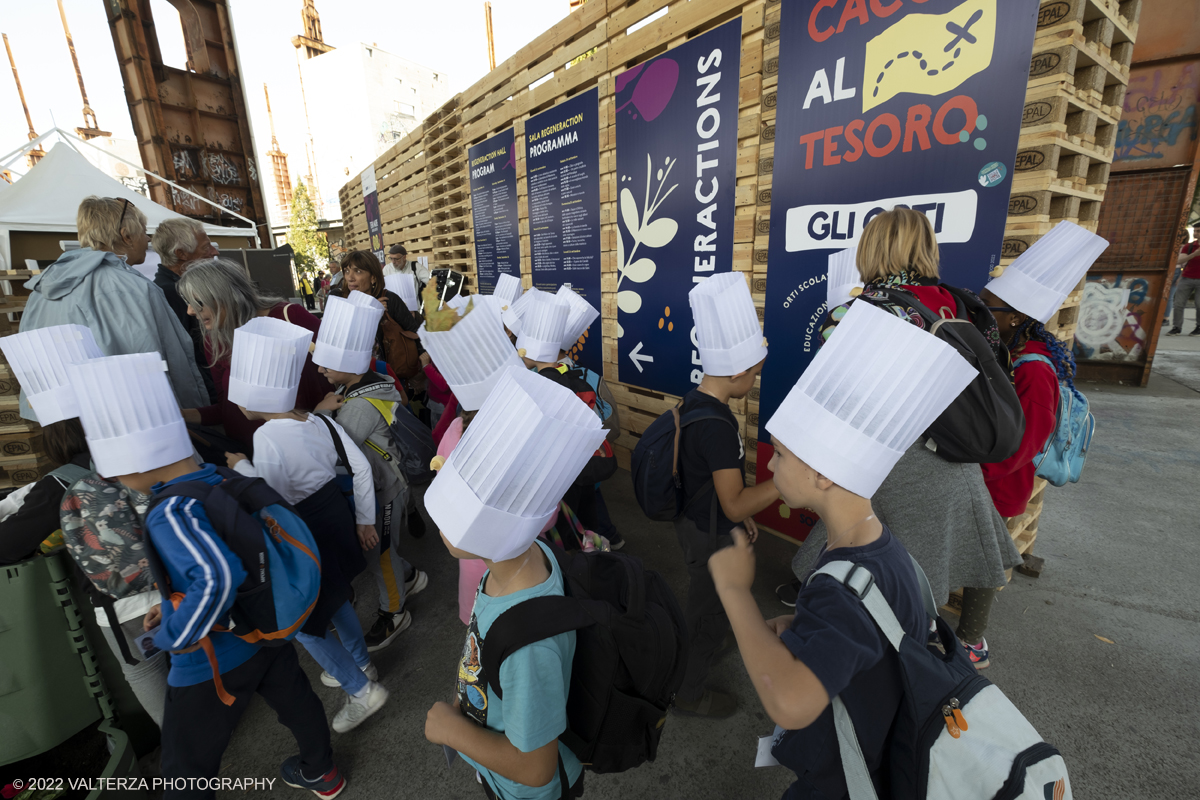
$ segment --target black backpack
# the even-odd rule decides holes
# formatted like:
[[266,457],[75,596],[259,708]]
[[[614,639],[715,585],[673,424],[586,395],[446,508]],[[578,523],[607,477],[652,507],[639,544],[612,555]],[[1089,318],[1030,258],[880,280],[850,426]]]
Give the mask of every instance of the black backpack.
[[928,331],[954,348],[979,373],[924,433],[932,442],[930,448],[945,460],[956,463],[996,463],[1011,457],[1017,450],[1023,438],[1025,419],[1012,380],[1010,363],[1000,363],[983,332],[993,323],[990,311],[970,293],[942,284],[956,299],[956,318],[945,319],[925,306],[912,294],[893,288],[874,288],[860,297],[876,304],[880,300],[909,306],[920,314]]
[[505,611],[490,626],[480,655],[482,669],[496,697],[504,697],[498,680],[502,661],[522,647],[568,631],[578,632],[567,703],[568,729],[559,738],[589,770],[599,773],[621,772],[655,759],[670,703],[682,683],[687,660],[686,620],[672,592],[660,573],[644,569],[640,558],[620,553],[565,551],[550,546],[564,578],[564,595],[531,598]]
[[[648,518],[658,521],[673,521],[686,511],[686,495],[678,468],[679,453],[683,428],[703,420],[719,420],[729,424],[729,418],[703,408],[680,414],[681,404],[658,417],[643,433],[631,455],[631,473],[636,501]],[[702,494],[714,483],[711,479],[691,494],[693,498]]]

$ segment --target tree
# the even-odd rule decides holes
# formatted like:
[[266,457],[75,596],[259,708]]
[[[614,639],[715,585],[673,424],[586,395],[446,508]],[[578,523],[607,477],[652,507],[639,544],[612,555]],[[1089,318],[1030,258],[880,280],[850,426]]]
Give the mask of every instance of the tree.
[[303,180],[297,182],[293,195],[290,224],[288,232],[288,242],[293,249],[296,268],[300,275],[315,274],[318,264],[323,264],[326,248],[324,239],[318,231],[317,213]]

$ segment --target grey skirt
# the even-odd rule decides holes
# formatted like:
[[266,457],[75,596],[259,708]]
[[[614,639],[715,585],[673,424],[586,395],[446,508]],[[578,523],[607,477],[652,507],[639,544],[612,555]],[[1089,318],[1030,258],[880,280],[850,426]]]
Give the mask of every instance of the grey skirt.
[[[939,606],[947,601],[950,591],[963,587],[982,588],[1002,587],[1005,583],[1005,571],[1022,563],[1022,559],[986,488],[979,465],[948,462],[927,449],[922,438],[903,455],[871,501],[878,517],[904,545],[926,572],[936,601]],[[824,521],[819,521],[792,560],[793,571],[801,579],[809,572],[828,536]]]

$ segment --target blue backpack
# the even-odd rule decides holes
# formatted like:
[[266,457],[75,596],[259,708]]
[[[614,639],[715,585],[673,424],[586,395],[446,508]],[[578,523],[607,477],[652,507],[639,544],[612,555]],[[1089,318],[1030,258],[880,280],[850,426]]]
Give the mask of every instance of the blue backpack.
[[[1079,390],[1060,381],[1059,390],[1059,407],[1056,418],[1056,427],[1034,460],[1036,476],[1060,487],[1079,480],[1096,426],[1096,420],[1090,412],[1088,400]],[[1014,369],[1027,362],[1039,361],[1055,369],[1054,364],[1044,356],[1036,354],[1020,356],[1014,363]]]
[[[631,455],[631,472],[636,500],[648,518],[658,521],[673,521],[686,511],[686,496],[678,467],[680,443],[683,428],[702,420],[720,420],[729,423],[728,419],[715,412],[697,409],[681,415],[678,406],[663,414],[646,428]],[[713,482],[711,478],[706,484],[692,492],[693,498],[705,492]],[[714,491],[712,515],[715,519],[717,495]]]
[[[231,624],[228,630],[248,642],[269,645],[282,645],[294,638],[315,606],[320,588],[321,564],[317,545],[307,526],[291,507],[262,479],[248,477],[218,466],[216,471],[225,481],[217,485],[194,481],[167,486],[156,494],[147,512],[173,497],[191,498],[201,502],[214,530],[241,561],[247,577],[239,588],[230,613]],[[170,602],[173,594],[169,577],[153,547],[147,549],[151,567],[164,598]]]

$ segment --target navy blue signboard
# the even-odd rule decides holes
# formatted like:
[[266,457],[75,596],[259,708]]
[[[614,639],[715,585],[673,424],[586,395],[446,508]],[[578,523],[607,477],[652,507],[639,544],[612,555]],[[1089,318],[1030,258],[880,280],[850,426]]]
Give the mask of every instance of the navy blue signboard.
[[[561,284],[567,283],[597,309],[601,309],[601,252],[600,227],[598,90],[593,88],[530,119],[525,123],[527,186],[533,286],[544,291],[556,292]],[[601,321],[599,317],[570,352],[576,362],[599,373],[602,369]]]
[[[770,437],[763,427],[815,354],[825,314],[827,261],[830,254],[855,245],[874,214],[902,205],[924,212],[933,224],[940,244],[942,281],[978,291],[1000,258],[1039,0],[870,0],[796,0],[783,4],[764,330],[771,350],[761,380],[756,478],[769,481]],[[777,504],[758,517],[759,522],[803,539],[813,521],[802,510],[782,512]]]
[[469,148],[470,189],[473,229],[479,292],[486,295],[493,292],[501,272],[520,278],[520,244],[515,159],[514,132],[511,128]]
[[624,382],[679,396],[700,383],[702,373],[692,339],[693,324],[687,294],[696,283],[712,275],[732,269],[735,201],[741,20],[735,19],[617,76],[615,83],[618,195],[617,300],[619,374]]

